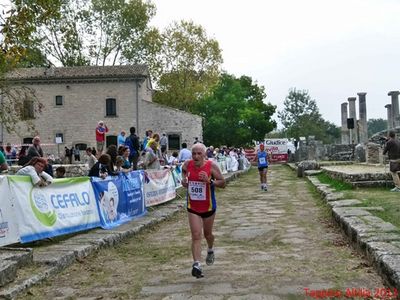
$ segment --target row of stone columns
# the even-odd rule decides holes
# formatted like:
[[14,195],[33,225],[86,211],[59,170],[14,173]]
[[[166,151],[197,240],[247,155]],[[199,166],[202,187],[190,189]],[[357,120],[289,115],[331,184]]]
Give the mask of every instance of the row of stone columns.
[[399,104],[399,96],[400,92],[398,91],[390,91],[387,96],[391,96],[391,104],[384,105],[386,109],[387,107],[387,126],[388,130],[390,130],[396,127],[400,126]]
[[[366,97],[366,92],[358,93],[357,94],[359,98],[359,119],[357,122],[356,109],[356,97],[348,97],[348,103],[345,102],[341,104],[341,116],[342,120],[341,137],[342,144],[346,144],[353,143],[357,144],[360,143],[366,143],[368,140],[367,119]],[[354,123],[354,129],[348,129],[347,122],[348,118],[352,118]]]

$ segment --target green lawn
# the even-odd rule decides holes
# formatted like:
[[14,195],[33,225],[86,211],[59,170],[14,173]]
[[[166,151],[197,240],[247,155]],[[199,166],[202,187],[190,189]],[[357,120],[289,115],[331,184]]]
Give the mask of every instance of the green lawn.
[[400,228],[400,193],[390,192],[390,188],[352,188],[349,184],[336,180],[331,179],[327,174],[323,173],[317,175],[320,182],[328,184],[337,191],[340,191],[344,193],[344,199],[357,199],[363,202],[359,205],[356,206],[369,207],[375,207],[380,206],[385,210],[381,212],[377,211],[369,211],[374,215]]

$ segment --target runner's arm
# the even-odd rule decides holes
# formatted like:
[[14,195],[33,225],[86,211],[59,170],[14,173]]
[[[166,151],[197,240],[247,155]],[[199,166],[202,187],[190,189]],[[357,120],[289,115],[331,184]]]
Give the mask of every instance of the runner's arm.
[[185,161],[182,165],[182,178],[181,183],[183,187],[187,188],[188,186],[188,180],[187,167],[188,161]]
[[217,164],[213,162],[212,164],[211,171],[211,177],[214,179],[210,179],[213,181],[214,186],[222,188],[225,188],[226,184],[226,182]]

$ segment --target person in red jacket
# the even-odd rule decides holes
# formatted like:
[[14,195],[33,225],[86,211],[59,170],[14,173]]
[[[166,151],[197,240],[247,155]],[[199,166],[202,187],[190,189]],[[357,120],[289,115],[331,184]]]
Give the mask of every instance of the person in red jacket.
[[98,124],[98,126],[96,128],[96,141],[97,155],[100,156],[104,150],[105,138],[106,133],[109,131],[107,126],[105,125],[103,121],[99,121]]
[[192,159],[185,161],[182,167],[182,185],[188,189],[187,196],[187,209],[192,241],[192,253],[194,262],[192,266],[192,276],[199,278],[203,277],[203,274],[200,262],[201,258],[201,245],[202,231],[207,242],[208,248],[206,260],[206,265],[212,265],[214,261],[214,251],[213,247],[214,241],[214,236],[212,232],[216,210],[216,201],[214,191],[215,187],[225,188],[225,180],[217,164],[210,160],[206,160],[206,147],[201,143],[196,143],[192,148]]

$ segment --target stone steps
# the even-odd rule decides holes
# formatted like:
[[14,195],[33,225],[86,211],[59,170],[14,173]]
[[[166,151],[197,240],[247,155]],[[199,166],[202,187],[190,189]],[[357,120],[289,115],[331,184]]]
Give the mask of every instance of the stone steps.
[[375,180],[373,181],[356,181],[349,183],[354,187],[380,187],[393,188],[394,186],[393,181],[385,180]]
[[32,249],[24,248],[0,247],[0,288],[15,280],[17,276],[17,271],[21,268],[27,266],[32,265],[33,261]]

